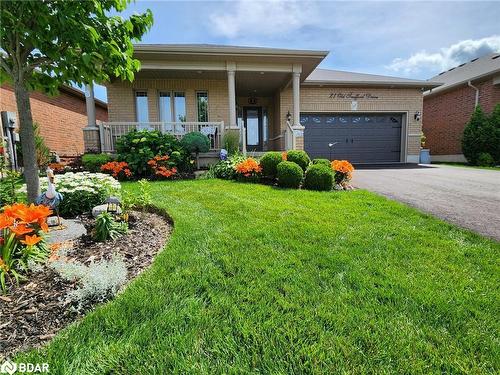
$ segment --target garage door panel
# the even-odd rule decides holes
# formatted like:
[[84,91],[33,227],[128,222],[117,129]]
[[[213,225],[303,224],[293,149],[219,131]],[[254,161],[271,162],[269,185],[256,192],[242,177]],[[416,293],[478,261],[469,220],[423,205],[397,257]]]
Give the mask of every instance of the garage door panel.
[[[360,113],[358,114],[301,114],[301,124],[305,127],[304,134],[304,146],[309,155],[314,158],[322,157],[329,158],[331,151],[332,158],[347,159],[355,163],[392,162],[398,162],[400,158],[402,119],[401,114],[378,114]],[[329,143],[336,143],[330,151]]]

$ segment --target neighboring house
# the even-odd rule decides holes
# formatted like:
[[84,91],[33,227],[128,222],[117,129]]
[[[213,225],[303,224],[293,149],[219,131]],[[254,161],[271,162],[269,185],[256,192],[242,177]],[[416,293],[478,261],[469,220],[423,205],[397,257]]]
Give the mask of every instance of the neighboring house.
[[[202,131],[211,138],[213,152],[221,148],[221,135],[226,131],[239,131],[246,150],[253,155],[269,150],[304,149],[313,157],[348,159],[355,163],[379,163],[418,162],[419,156],[423,102],[422,92],[440,85],[432,82],[322,69],[316,68],[327,55],[328,51],[320,51],[205,45],[136,45],[134,54],[142,63],[133,83],[117,80],[107,84],[109,121],[102,130],[109,131],[111,142],[100,148],[112,152],[114,140],[132,129],[158,129],[180,136],[190,131]],[[97,141],[87,147],[95,148]]]
[[[33,119],[40,127],[40,133],[50,150],[57,153],[63,159],[67,159],[82,154],[84,150],[84,143],[82,130],[87,124],[86,100],[83,92],[75,88],[67,86],[62,86],[58,96],[48,96],[39,92],[32,92],[30,96],[30,100]],[[0,111],[14,112],[17,118],[17,107],[13,90],[11,86],[5,84],[0,87]],[[95,100],[96,110],[96,119],[102,121],[107,121],[108,117],[107,112],[107,104],[99,100]]]
[[494,106],[500,103],[500,54],[496,53],[477,58],[442,73],[430,79],[445,83],[441,86],[424,93],[424,106],[423,129],[426,138],[426,148],[430,149],[431,156],[433,161],[442,161],[459,162],[466,161],[462,153],[461,142],[464,129],[472,114],[476,105],[480,105],[485,112],[491,112]]

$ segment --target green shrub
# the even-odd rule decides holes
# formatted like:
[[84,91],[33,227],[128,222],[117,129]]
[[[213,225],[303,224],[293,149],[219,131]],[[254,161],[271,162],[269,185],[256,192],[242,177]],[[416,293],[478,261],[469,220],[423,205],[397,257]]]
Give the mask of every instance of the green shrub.
[[317,159],[313,159],[312,162],[313,165],[324,165],[328,167],[329,168],[331,168],[331,163],[328,159],[318,158]]
[[181,139],[181,143],[187,152],[191,153],[195,153],[196,157],[196,162],[198,168],[199,166],[199,153],[208,152],[210,149],[210,139],[205,135],[199,132],[189,132]]
[[114,160],[113,156],[109,154],[102,153],[100,154],[84,154],[82,157],[82,163],[84,170],[94,173],[100,172],[101,171],[100,167],[105,164],[109,162]]
[[297,164],[293,162],[289,161],[283,161],[278,164],[277,168],[277,172],[278,186],[288,188],[299,188],[304,175],[302,168]]
[[493,157],[488,153],[486,152],[482,152],[484,153],[480,153],[477,159],[477,165],[486,167],[493,166],[495,165],[495,161]]
[[495,156],[498,152],[499,142],[500,139],[496,139],[497,132],[491,120],[485,115],[480,106],[477,106],[464,130],[462,141],[462,150],[464,155],[470,164],[477,165],[479,157],[481,153],[488,153]]
[[489,118],[490,125],[492,128],[493,133],[491,136],[491,144],[495,147],[489,152],[495,161],[496,165],[500,164],[500,104],[497,104],[494,108]]
[[273,152],[266,152],[260,160],[260,165],[262,168],[262,175],[266,177],[276,178],[277,172],[277,165],[283,161],[283,157],[281,152],[277,152],[271,151]]
[[210,171],[215,178],[226,179],[232,179],[236,178],[235,165],[245,160],[244,156],[240,154],[231,155],[227,160],[223,160],[211,167]]
[[224,133],[222,141],[222,147],[228,151],[229,155],[231,155],[235,154],[239,152],[239,148],[240,138],[239,131],[231,130],[229,130]]
[[293,162],[299,165],[302,169],[304,171],[306,170],[310,163],[310,159],[306,152],[305,151],[297,150],[291,150],[287,152],[287,161]]
[[322,163],[317,163],[319,164],[314,164],[309,167],[306,172],[304,182],[304,188],[311,190],[328,191],[332,189],[334,176],[333,177],[333,172],[330,166],[327,166]]
[[173,135],[167,134],[163,134],[158,131],[151,131],[145,130],[137,131],[135,130],[119,138],[117,142],[116,149],[120,160],[127,162],[134,176],[139,178],[144,177],[150,174],[150,169],[147,163],[157,155],[167,155],[175,159],[179,170],[184,171],[189,168],[189,156],[178,140]]

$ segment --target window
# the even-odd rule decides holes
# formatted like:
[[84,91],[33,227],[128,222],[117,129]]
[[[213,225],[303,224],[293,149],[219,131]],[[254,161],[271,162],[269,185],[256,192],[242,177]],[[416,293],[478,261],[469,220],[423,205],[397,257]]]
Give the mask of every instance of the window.
[[159,115],[160,121],[171,122],[172,120],[171,96],[170,92],[160,92],[159,95]]
[[174,108],[175,120],[173,121],[180,122],[186,122],[186,103],[185,94],[181,92],[175,92],[174,97]]
[[208,93],[205,91],[201,92],[197,92],[196,94],[197,104],[197,117],[199,122],[207,122],[209,121],[208,110]]
[[135,93],[136,109],[136,118],[137,122],[140,122],[145,123],[149,121],[148,100],[148,98],[147,91],[136,91]]
[[186,105],[185,94],[182,92],[161,91],[159,94],[159,117],[160,121],[169,122],[186,122]]

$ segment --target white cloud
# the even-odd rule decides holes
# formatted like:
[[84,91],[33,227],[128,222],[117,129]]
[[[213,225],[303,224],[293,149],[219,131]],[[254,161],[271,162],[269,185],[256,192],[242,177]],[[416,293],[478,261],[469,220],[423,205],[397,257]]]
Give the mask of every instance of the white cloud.
[[234,38],[251,35],[273,36],[277,34],[288,33],[295,31],[304,26],[309,25],[315,14],[315,5],[309,2],[289,1],[282,0],[262,1],[241,0],[232,4],[229,8],[222,11],[212,13],[209,18],[214,33],[228,38]]
[[480,56],[494,52],[500,52],[500,35],[493,36],[475,40],[470,39],[461,41],[445,48],[441,48],[439,52],[430,53],[425,50],[414,54],[408,58],[395,58],[390,65],[385,68],[398,72],[403,72],[407,74],[416,73],[424,69],[429,69],[433,71],[443,71]]

